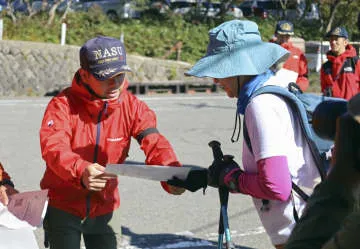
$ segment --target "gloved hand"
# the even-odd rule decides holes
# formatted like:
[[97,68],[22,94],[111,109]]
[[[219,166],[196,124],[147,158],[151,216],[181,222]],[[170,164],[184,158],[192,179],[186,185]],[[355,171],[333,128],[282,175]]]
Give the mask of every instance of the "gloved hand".
[[231,155],[225,155],[222,161],[214,161],[212,165],[209,167],[208,172],[209,170],[208,179],[208,185],[216,188],[221,187],[226,187],[232,192],[240,192],[238,188],[238,178],[243,172],[240,168],[238,164],[233,160],[233,156]]
[[201,188],[205,189],[207,186],[207,180],[208,170],[206,169],[192,169],[188,174],[186,180],[182,180],[175,177],[172,179],[167,181],[168,184],[175,186],[184,188],[192,192],[194,192],[200,189]]

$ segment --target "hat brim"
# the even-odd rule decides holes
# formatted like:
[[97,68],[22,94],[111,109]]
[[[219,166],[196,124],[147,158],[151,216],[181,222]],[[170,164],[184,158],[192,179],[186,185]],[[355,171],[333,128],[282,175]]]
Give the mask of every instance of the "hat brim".
[[343,38],[348,39],[348,36],[343,35],[339,35],[328,33],[327,33],[325,37],[326,38],[330,38],[332,36],[342,37]]
[[122,66],[116,65],[109,65],[109,66],[107,69],[103,70],[97,70],[97,67],[94,67],[89,70],[94,77],[98,80],[103,81],[111,78],[118,74],[128,72],[132,72],[130,67],[127,65],[120,65]]
[[199,77],[224,78],[241,75],[256,75],[261,74],[268,70],[274,64],[283,60],[286,60],[289,55],[288,51],[277,44],[265,42],[260,42],[251,45],[233,49],[229,51],[205,56],[198,61],[190,70],[185,73],[185,75]]
[[282,35],[294,35],[294,32],[281,31],[277,31],[276,33]]

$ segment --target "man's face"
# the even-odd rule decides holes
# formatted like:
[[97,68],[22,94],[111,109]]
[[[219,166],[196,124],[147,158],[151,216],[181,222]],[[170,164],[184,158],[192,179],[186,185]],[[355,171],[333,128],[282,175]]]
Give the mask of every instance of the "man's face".
[[238,97],[238,86],[237,77],[230,77],[226,78],[221,78],[223,79],[214,78],[214,83],[221,86],[230,98]]
[[343,37],[335,36],[331,35],[333,36],[330,36],[330,43],[331,51],[336,55],[340,55],[345,52],[346,48],[347,44],[348,46],[348,41],[347,39]]
[[109,79],[102,81],[98,80],[90,73],[86,71],[86,75],[87,73],[86,79],[83,79],[85,83],[89,85],[91,89],[95,92],[96,95],[104,99],[114,99],[118,98],[122,90],[124,84],[123,84],[125,77],[125,73],[121,73]]
[[284,43],[287,43],[290,39],[290,35],[284,34],[276,34],[276,43],[278,43],[280,45]]

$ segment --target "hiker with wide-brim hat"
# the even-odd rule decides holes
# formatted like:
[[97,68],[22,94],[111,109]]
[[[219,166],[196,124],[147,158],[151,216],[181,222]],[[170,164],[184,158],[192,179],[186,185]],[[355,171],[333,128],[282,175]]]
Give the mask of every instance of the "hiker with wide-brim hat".
[[242,154],[242,161],[243,169],[239,168],[236,163],[222,163],[220,168],[215,165],[210,166],[208,185],[213,186],[214,181],[221,187],[226,187],[232,193],[243,194],[252,196],[255,207],[267,233],[276,248],[282,248],[295,224],[293,210],[294,206],[300,214],[305,206],[305,201],[291,192],[291,180],[300,185],[311,192],[319,176],[308,145],[302,133],[300,124],[291,111],[291,107],[281,98],[272,94],[262,94],[251,99],[252,93],[261,87],[267,85],[287,86],[287,82],[278,79],[274,74],[277,64],[287,59],[289,51],[276,44],[262,41],[256,22],[241,20],[233,20],[224,23],[209,31],[209,42],[206,55],[197,62],[186,74],[190,76],[213,78],[215,84],[221,86],[230,98],[238,98],[236,116],[243,115],[251,142],[251,150],[244,142],[241,153],[239,144],[239,154]]

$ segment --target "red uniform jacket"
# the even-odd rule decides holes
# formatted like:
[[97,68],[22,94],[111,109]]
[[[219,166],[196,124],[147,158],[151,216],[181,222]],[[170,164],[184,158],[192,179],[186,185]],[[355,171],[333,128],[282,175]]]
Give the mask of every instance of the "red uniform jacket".
[[332,89],[332,96],[334,97],[343,98],[348,100],[359,92],[360,82],[360,62],[356,55],[356,51],[352,45],[348,45],[344,53],[336,57],[330,50],[327,54],[328,61],[322,65],[320,78],[321,82],[321,91],[325,94],[328,88]]
[[284,69],[287,69],[295,72],[298,73],[298,77],[296,81],[302,91],[306,91],[309,85],[307,61],[305,56],[301,49],[300,49],[296,47],[290,42],[286,43],[283,43],[281,46],[286,49],[290,52],[290,56],[289,57],[285,62],[283,66]]
[[[101,165],[121,163],[126,159],[130,147],[131,137],[137,138],[144,131],[150,128],[156,128],[156,115],[147,105],[125,89],[121,93],[118,99],[106,101],[97,98],[89,92],[81,81],[78,73],[76,73],[71,86],[63,91],[49,102],[44,115],[40,131],[40,139],[42,156],[46,163],[46,170],[40,184],[42,189],[49,189],[49,205],[68,212],[83,218],[87,216],[94,217],[108,213],[119,207],[120,203],[117,179],[109,180],[106,185],[105,189],[100,192],[91,192],[81,186],[81,175],[86,167],[95,162]],[[146,156],[146,164],[150,164],[181,166],[168,140],[159,133],[152,133],[147,135],[141,140],[140,145]],[[163,189],[168,190],[167,184],[162,182]],[[127,80],[124,84],[128,85]]]

